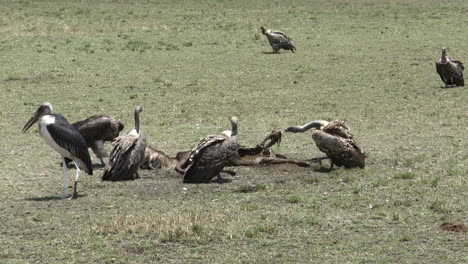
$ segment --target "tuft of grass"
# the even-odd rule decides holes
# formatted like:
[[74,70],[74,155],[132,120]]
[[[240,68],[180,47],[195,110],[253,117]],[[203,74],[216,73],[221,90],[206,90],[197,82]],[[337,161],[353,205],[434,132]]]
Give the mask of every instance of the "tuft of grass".
[[151,49],[152,47],[150,44],[144,41],[140,40],[129,40],[126,44],[123,49],[125,50],[136,51],[142,53],[146,51]]
[[413,202],[411,200],[407,199],[408,200],[400,200],[394,201],[394,206],[399,207],[397,206],[402,206],[409,207],[413,205]]
[[401,240],[399,241],[404,242],[409,242],[413,240],[413,237],[409,235],[405,235],[399,239]]
[[384,187],[390,184],[390,180],[388,179],[378,179],[372,183],[372,186],[375,187]]
[[292,204],[298,203],[302,201],[302,198],[300,196],[296,195],[291,195],[286,197],[286,201],[289,203],[294,203]]
[[313,176],[305,178],[302,180],[307,184],[316,184],[320,183],[320,178],[317,176]]
[[97,222],[92,227],[91,232],[102,236],[111,236],[117,234],[125,235],[126,234],[142,234],[151,236],[154,239],[161,242],[173,242],[187,240],[192,240],[197,241],[216,238],[222,231],[220,228],[221,224],[220,219],[211,214],[191,211],[186,213],[176,212],[170,212],[163,214],[136,212],[133,214],[121,214],[117,216],[112,220],[105,222]]
[[435,188],[436,187],[438,186],[441,179],[440,177],[435,177],[435,178],[431,180],[431,187]]
[[267,189],[266,188],[266,186],[261,184],[256,184],[258,185],[241,185],[238,190],[238,192],[244,193],[255,192],[263,190]]
[[259,210],[259,206],[257,204],[253,204],[250,203],[246,204],[242,204],[240,207],[241,210],[249,212],[255,211]]
[[245,237],[252,239],[257,238],[262,238],[268,235],[272,235],[276,233],[278,231],[276,226],[272,224],[258,224],[248,229],[244,232]]
[[449,212],[450,210],[448,208],[446,203],[442,201],[438,200],[439,201],[434,201],[429,205],[429,209],[437,213],[444,214]]
[[413,172],[402,172],[397,174],[392,178],[397,179],[414,179],[415,177],[415,173]]

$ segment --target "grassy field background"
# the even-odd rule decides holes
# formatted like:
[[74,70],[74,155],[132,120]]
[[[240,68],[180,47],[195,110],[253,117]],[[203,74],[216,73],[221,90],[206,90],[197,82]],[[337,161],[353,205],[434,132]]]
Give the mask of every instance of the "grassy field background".
[[[448,47],[451,58],[468,62],[468,1],[402,1],[339,0],[329,1],[45,1],[3,1],[0,7],[0,85],[1,94],[0,125],[0,263],[467,263],[468,234],[442,230],[438,225],[447,221],[468,224],[467,173],[468,95],[464,87],[445,89],[435,70],[442,46]],[[288,165],[236,168],[238,174],[230,183],[186,185],[172,172],[143,171],[141,180],[115,183],[100,182],[101,168],[93,176],[81,175],[79,188],[81,197],[74,201],[54,199],[61,191],[60,159],[37,134],[37,127],[24,134],[20,130],[32,113],[44,101],[52,102],[55,111],[74,121],[96,114],[107,114],[122,120],[128,129],[132,127],[133,107],[143,106],[142,125],[150,145],[171,155],[192,147],[200,137],[228,129],[230,115],[237,115],[240,120],[239,142],[244,145],[254,145],[272,129],[280,129],[318,119],[345,119],[368,158],[366,169],[321,171],[318,166],[303,168]],[[321,157],[309,134],[285,134],[280,148],[275,151],[293,158]],[[260,30],[261,25],[283,31],[291,37],[298,52],[274,54]]]

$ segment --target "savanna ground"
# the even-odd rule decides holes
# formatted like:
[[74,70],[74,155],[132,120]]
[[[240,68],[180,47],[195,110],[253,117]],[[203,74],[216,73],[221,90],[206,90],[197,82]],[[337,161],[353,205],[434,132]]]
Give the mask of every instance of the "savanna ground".
[[[468,224],[467,172],[468,96],[464,87],[445,89],[435,71],[435,63],[443,46],[449,47],[449,57],[468,62],[468,2],[426,0],[344,1],[2,1],[0,9],[0,80],[1,93],[0,126],[0,263],[380,263],[467,263],[468,234],[441,230],[439,225],[447,221]],[[144,178],[130,182],[100,182],[101,169],[96,169],[92,177],[82,173],[79,186],[80,198],[74,201],[55,199],[62,191],[60,159],[38,136],[36,127],[24,134],[20,130],[32,113],[44,101],[52,102],[55,111],[74,121],[96,114],[107,114],[124,121],[127,130],[132,127],[133,107],[143,105],[142,124],[150,145],[171,155],[192,147],[202,136],[228,129],[230,115],[237,115],[240,120],[239,143],[252,146],[270,131],[319,119],[345,119],[368,158],[366,169],[322,171],[317,164],[308,169],[294,166],[240,167],[230,183],[186,185],[172,172],[142,171]],[[278,152],[293,158],[321,157],[309,134],[285,134]],[[298,52],[274,54],[259,29],[261,25],[284,31],[292,38]],[[69,178],[74,179],[74,170],[69,170]]]

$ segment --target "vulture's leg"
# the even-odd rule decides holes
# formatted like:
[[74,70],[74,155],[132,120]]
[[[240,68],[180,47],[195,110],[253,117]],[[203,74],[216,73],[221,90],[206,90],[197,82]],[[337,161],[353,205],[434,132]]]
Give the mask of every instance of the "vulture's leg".
[[101,166],[105,166],[106,165],[103,159],[103,157],[107,157],[109,156],[107,152],[105,151],[104,146],[104,142],[102,141],[95,141],[91,146],[91,148],[95,155],[97,156],[101,163]]
[[306,161],[313,162],[317,162],[321,165],[319,166],[322,166],[322,160],[329,159],[331,159],[327,156],[323,156],[325,157],[313,158]]
[[232,170],[229,170],[225,169],[227,170],[222,170],[222,172],[228,174],[232,176],[235,176],[237,173],[236,172]]
[[220,172],[217,176],[217,183],[221,183],[219,184],[223,183],[224,179],[221,177]]

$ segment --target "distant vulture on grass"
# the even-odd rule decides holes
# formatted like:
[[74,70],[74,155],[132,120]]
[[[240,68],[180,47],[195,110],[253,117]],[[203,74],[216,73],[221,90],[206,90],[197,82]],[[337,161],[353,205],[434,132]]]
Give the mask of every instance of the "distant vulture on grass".
[[273,31],[269,29],[267,30],[262,25],[261,30],[262,30],[262,34],[266,36],[270,44],[273,49],[273,53],[278,53],[279,49],[290,50],[294,53],[296,49],[294,45],[291,43],[291,39],[286,36],[283,32],[277,31]]
[[334,164],[338,166],[343,166],[346,168],[356,168],[354,167],[364,168],[365,164],[365,155],[357,145],[344,121],[334,121],[330,122],[322,120],[317,120],[308,123],[302,126],[293,126],[286,129],[285,132],[299,133],[304,132],[311,128],[316,128],[317,130],[312,133],[312,137],[318,148],[327,155],[331,162],[330,170]]
[[105,166],[104,157],[109,157],[108,153],[104,150],[104,142],[109,141],[113,141],[117,137],[124,127],[123,123],[116,119],[108,116],[102,115],[95,115],[80,121],[73,123],[72,125],[79,130],[80,134],[85,138],[87,146],[92,149],[94,153],[99,159],[102,166]]
[[67,188],[67,168],[65,158],[73,160],[76,167],[76,174],[73,195],[70,197],[74,199],[78,198],[77,186],[80,170],[81,167],[87,174],[92,175],[92,171],[91,160],[85,140],[78,130],[68,122],[66,118],[59,114],[52,114],[53,109],[51,103],[45,102],[37,109],[35,113],[23,127],[22,132],[26,132],[31,126],[38,122],[39,134],[46,142],[48,145],[62,156],[63,164],[63,194],[62,198],[68,197]]
[[183,173],[183,182],[188,183],[197,183],[210,182],[215,176],[220,183],[222,180],[220,173],[226,165],[228,165],[231,160],[236,159],[234,156],[238,155],[237,151],[238,147],[237,139],[238,125],[238,118],[234,116],[231,119],[232,130],[228,131],[225,131],[220,134],[209,135],[200,141],[191,151],[189,157],[178,169],[179,172]]
[[140,129],[140,120],[139,116],[142,111],[142,107],[138,106],[134,109],[135,128],[126,134],[118,137],[112,142],[113,148],[111,151],[109,161],[105,168],[102,176],[102,180],[116,181],[129,180],[133,180],[139,178],[137,171],[144,156],[146,145],[146,136]]
[[456,86],[464,86],[464,82],[463,73],[464,67],[462,62],[450,59],[447,55],[447,47],[442,47],[442,53],[441,57],[437,63],[436,61],[436,69],[442,81],[445,83],[446,87],[455,85]]

